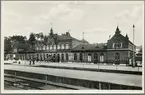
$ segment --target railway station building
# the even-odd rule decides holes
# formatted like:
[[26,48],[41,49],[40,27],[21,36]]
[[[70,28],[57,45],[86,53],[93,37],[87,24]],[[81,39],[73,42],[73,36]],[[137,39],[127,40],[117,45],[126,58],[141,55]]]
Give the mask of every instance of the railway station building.
[[27,48],[32,46],[28,45],[23,46],[20,44],[15,46],[12,53],[8,54],[7,53],[7,57],[12,59],[12,57],[15,57],[17,59],[27,60],[34,59],[38,61],[44,61],[63,62],[78,62],[97,63],[106,63],[125,64],[129,64],[130,60],[131,62],[133,58],[133,53],[135,53],[135,50],[136,46],[130,41],[128,36],[123,36],[118,26],[117,27],[113,36],[106,42],[108,43],[101,43],[91,44],[87,41],[85,39],[79,40],[71,36],[72,35],[68,32],[64,33],[65,34],[60,35],[53,33],[53,29],[51,28],[49,35],[47,36],[47,40],[37,40],[35,44],[35,48]]

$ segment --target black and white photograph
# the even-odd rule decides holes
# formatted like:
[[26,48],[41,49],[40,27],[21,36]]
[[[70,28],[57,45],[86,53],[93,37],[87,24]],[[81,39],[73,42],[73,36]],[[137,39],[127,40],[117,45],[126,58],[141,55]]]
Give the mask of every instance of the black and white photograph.
[[32,93],[36,94],[41,93],[112,93],[144,93],[144,1],[85,1],[70,1],[1,1],[1,93]]

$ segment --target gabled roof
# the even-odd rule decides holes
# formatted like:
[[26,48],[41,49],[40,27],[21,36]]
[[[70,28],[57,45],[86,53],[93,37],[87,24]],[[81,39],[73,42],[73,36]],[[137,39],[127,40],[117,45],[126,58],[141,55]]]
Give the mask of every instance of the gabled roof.
[[104,44],[82,44],[80,45],[79,45],[72,49],[72,51],[88,51],[101,50],[106,50],[106,45]]
[[111,39],[109,40],[107,41],[109,41],[115,38],[116,37],[118,37],[122,39],[122,40],[126,40],[127,41],[133,45],[134,45],[129,39],[127,35],[125,36],[122,35],[120,29],[119,31],[118,25],[115,32],[115,33]]
[[60,40],[66,40],[73,39],[73,37],[64,35],[57,35],[57,39]]

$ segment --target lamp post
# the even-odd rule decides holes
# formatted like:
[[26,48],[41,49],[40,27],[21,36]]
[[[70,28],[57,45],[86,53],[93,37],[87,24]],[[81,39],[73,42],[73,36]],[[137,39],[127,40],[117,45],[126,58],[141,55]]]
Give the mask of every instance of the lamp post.
[[134,33],[135,25],[133,23],[133,60],[132,65],[134,69],[135,65],[135,57],[134,52],[135,54],[134,49],[135,49],[134,46],[135,48],[134,43]]
[[[85,52],[84,52],[84,56],[83,56],[84,46],[81,49],[82,49],[82,56],[81,57],[82,57],[83,70],[84,69],[83,59],[85,59]],[[84,58],[83,58],[84,57]]]

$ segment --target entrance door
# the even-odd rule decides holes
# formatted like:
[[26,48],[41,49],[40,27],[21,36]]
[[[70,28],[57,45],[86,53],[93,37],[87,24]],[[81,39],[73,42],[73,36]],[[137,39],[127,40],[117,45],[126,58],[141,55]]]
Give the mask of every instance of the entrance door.
[[119,53],[116,53],[115,56],[115,64],[120,64],[120,57]]
[[96,53],[94,53],[94,63],[98,64],[97,63],[98,61],[98,54]]

